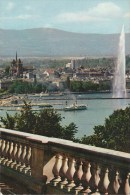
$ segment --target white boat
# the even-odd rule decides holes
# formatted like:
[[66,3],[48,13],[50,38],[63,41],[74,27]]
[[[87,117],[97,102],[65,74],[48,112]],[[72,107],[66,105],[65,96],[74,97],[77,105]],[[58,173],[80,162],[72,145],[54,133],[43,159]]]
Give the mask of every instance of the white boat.
[[71,111],[82,110],[86,110],[87,108],[87,106],[83,104],[79,104],[75,103],[69,106],[66,106],[64,109],[64,111]]

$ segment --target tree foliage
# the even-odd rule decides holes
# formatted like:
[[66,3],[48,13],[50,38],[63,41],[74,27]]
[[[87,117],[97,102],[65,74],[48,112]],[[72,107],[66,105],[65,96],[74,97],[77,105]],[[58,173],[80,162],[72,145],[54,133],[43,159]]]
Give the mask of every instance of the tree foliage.
[[111,88],[110,84],[105,82],[105,81],[101,83],[94,83],[90,81],[71,81],[70,84],[70,90],[74,92],[80,92],[95,91],[108,90],[112,89]]
[[35,83],[30,83],[25,81],[19,80],[17,81],[15,81],[10,87],[8,91],[11,93],[20,93],[18,94],[27,93],[39,93],[43,91],[43,88],[45,92],[46,88],[46,87],[41,84]]
[[90,136],[84,136],[81,140],[82,143],[87,144],[98,146],[100,147],[112,149],[126,152],[130,152],[130,107],[128,107],[124,110],[122,109],[114,111],[114,113],[107,118],[104,125],[95,126],[94,130],[94,134]]
[[54,137],[71,140],[75,141],[75,135],[77,131],[77,128],[75,124],[73,123],[71,123],[67,126],[63,127],[60,123],[62,120],[62,118],[60,114],[58,113],[53,109],[45,109],[41,110],[38,112],[34,112],[32,111],[30,103],[28,105],[25,101],[24,104],[25,104],[23,107],[20,113],[18,114],[17,112],[14,116],[10,116],[7,112],[6,117],[1,117],[1,121],[5,128],[18,130],[19,131],[36,134],[45,136],[50,137]]
[[5,67],[5,74],[8,75],[9,75],[10,71],[10,66],[9,65]]

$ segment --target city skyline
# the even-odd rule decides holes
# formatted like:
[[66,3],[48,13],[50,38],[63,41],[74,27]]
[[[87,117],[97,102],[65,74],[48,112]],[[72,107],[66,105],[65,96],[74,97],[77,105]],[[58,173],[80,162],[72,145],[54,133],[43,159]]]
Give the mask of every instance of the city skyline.
[[99,33],[103,34],[120,33],[123,23],[125,27],[125,32],[130,32],[130,1],[126,0],[122,1],[123,0],[92,0],[94,1],[84,0],[42,0],[37,1],[35,0],[5,0],[0,2],[0,29],[14,29],[18,30],[34,28],[54,28],[58,29],[72,32],[85,33]]

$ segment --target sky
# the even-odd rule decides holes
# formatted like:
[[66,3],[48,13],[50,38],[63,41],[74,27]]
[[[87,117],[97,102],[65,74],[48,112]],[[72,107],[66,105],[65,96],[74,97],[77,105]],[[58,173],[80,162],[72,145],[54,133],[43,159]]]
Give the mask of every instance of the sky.
[[102,34],[119,33],[121,30],[123,24],[125,27],[125,32],[130,32],[130,0],[0,0],[0,29],[15,29],[22,30],[20,29],[41,28],[54,28],[58,29],[72,32],[85,33],[104,33]]

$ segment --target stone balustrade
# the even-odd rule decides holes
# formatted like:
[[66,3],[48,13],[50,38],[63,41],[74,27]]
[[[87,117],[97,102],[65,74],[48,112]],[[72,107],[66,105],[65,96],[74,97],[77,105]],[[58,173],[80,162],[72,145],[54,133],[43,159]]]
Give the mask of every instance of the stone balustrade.
[[0,128],[0,154],[1,174],[13,179],[17,178],[18,182],[25,186],[36,193],[53,194],[112,194],[130,194],[130,154],[122,152],[111,150],[101,148],[97,147],[74,143],[71,141],[35,135],[6,129]]

